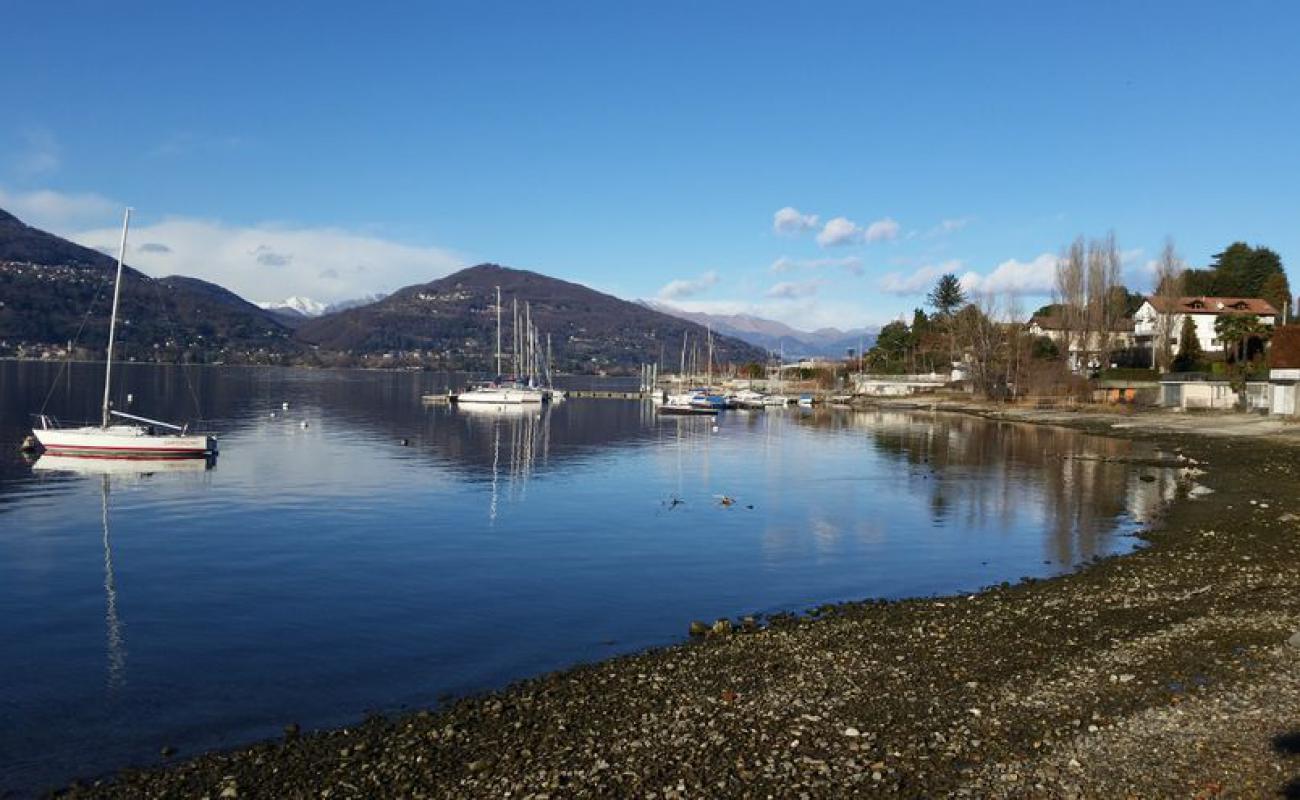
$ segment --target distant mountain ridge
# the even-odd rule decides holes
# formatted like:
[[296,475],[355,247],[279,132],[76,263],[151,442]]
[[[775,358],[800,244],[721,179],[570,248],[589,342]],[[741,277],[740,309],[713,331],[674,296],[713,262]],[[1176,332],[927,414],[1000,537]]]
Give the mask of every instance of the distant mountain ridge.
[[[430,282],[408,286],[387,296],[375,295],[332,307],[315,317],[319,304],[302,296],[264,308],[219,285],[186,275],[155,279],[127,266],[124,270],[118,332],[121,358],[155,361],[395,366],[482,370],[492,369],[496,334],[495,290],[500,287],[506,303],[505,340],[509,350],[513,299],[548,341],[558,369],[571,372],[633,372],[645,363],[678,364],[684,342],[701,369],[706,362],[708,334],[702,325],[579,285],[524,270],[485,263]],[[0,210],[0,356],[61,357],[71,341],[78,357],[103,358],[116,259],[27,225]],[[763,362],[765,350],[716,330],[712,338],[715,365]]]
[[282,301],[258,302],[256,306],[273,313],[289,315],[296,318],[307,317],[316,317],[376,302],[388,296],[388,292],[375,292],[363,296],[328,304],[303,296],[292,296]]
[[784,323],[747,314],[722,315],[687,311],[656,301],[639,301],[647,307],[710,327],[713,331],[740,339],[771,352],[782,352],[789,358],[819,357],[843,358],[851,348],[855,352],[870,348],[875,341],[879,328],[867,327],[844,330],[830,327],[809,331],[798,330]]
[[[0,212],[0,351],[16,353],[34,346],[66,346],[69,342],[99,358],[106,344],[115,258],[26,225],[8,212]],[[222,287],[198,279],[179,276],[155,279],[124,265],[118,333],[121,357],[151,360],[264,360],[298,352],[302,347],[292,340],[290,331],[273,316]]]
[[260,302],[256,304],[262,309],[273,312],[286,312],[305,317],[321,316],[328,310],[328,305],[306,297],[292,296],[282,301],[276,302]]
[[[678,362],[684,339],[700,351],[700,363],[704,363],[707,334],[701,325],[570,282],[495,264],[480,264],[431,282],[406,287],[377,302],[308,320],[298,328],[299,339],[321,348],[343,351],[429,351],[449,357],[455,354],[467,366],[488,369],[493,359],[496,326],[495,291],[499,286],[503,295],[507,350],[511,337],[512,303],[517,300],[521,315],[527,306],[533,323],[545,337],[549,333],[557,368],[570,371],[636,368],[639,364],[663,361],[666,365]],[[762,349],[725,335],[714,335],[714,359],[717,364],[762,361],[767,357]]]

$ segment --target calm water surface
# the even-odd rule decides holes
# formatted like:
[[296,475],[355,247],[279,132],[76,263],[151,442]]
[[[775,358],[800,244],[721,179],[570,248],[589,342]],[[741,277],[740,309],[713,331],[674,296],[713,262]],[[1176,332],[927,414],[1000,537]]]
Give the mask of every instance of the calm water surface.
[[448,695],[494,687],[531,674],[683,638],[688,621],[876,596],[897,597],[971,590],[998,581],[1060,573],[1085,560],[1134,547],[1133,534],[1173,490],[1173,476],[1099,458],[1145,454],[1137,445],[1059,430],[924,413],[778,410],[727,413],[719,418],[659,418],[639,402],[574,400],[527,414],[421,406],[420,394],[445,385],[439,375],[221,368],[126,367],[116,402],[133,393],[135,412],[171,418],[202,416],[221,437],[221,455],[212,468],[168,469],[44,458],[31,465],[16,454],[30,414],[41,407],[66,420],[95,418],[101,369],[77,365],[55,385],[56,365],[0,363],[0,755],[0,787],[24,794],[123,766],[153,762],[164,744],[188,754],[274,735],[291,720],[310,728],[347,723],[369,711],[433,705]]

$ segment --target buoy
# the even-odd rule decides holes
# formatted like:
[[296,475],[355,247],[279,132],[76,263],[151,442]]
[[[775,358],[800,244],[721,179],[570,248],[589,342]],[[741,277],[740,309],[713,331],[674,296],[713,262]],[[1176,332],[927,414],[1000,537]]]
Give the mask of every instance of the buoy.
[[273,411],[271,412],[270,413],[270,418],[274,418],[276,417],[276,413]]
[[301,422],[301,428],[306,429],[309,427],[309,423],[305,420]]
[[289,403],[286,401],[282,403],[282,409],[286,411],[289,407]]
[[715,425],[713,426],[712,427],[712,432],[715,433],[719,432],[719,426]]
[[400,441],[400,445],[404,447],[409,446],[410,443],[408,438],[402,438]]
[[133,402],[133,394],[129,393],[128,392],[126,399],[128,405],[132,404]]

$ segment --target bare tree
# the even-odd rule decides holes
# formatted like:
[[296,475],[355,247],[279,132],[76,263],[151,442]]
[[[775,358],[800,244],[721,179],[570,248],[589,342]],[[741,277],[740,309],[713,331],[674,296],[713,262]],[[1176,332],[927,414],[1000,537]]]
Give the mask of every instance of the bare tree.
[[1176,334],[1174,309],[1182,295],[1185,264],[1176,249],[1172,238],[1167,238],[1156,264],[1155,293],[1157,315],[1155,321],[1155,335],[1153,343],[1153,358],[1158,369],[1163,372],[1169,370],[1174,356],[1172,341]]
[[1054,300],[1059,309],[1063,348],[1067,372],[1071,371],[1071,348],[1085,328],[1083,321],[1086,292],[1085,279],[1085,247],[1083,238],[1079,237],[1065,250],[1057,262],[1055,275]]
[[1118,293],[1121,277],[1121,259],[1115,235],[1112,230],[1104,239],[1090,241],[1087,253],[1087,318],[1084,352],[1096,351],[1101,369],[1109,367],[1115,327],[1124,313],[1124,298]]
[[1012,292],[1008,292],[1004,301],[1006,350],[1006,375],[1005,382],[1009,390],[1009,398],[1014,401],[1023,393],[1027,375],[1027,367],[1030,354],[1029,336],[1020,323],[1023,318],[1023,311],[1019,296]]

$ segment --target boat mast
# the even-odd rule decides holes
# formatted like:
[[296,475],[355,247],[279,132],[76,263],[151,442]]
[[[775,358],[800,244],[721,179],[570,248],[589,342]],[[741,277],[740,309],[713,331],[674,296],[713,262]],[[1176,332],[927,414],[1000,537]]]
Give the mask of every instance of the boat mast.
[[132,210],[129,206],[125,211],[118,257],[107,350],[106,367],[102,408],[102,416],[101,427],[108,428],[110,421],[110,402],[111,372],[115,339],[115,328],[119,305],[122,274],[130,215]]
[[519,316],[517,298],[512,298],[512,344],[514,367],[513,365],[514,380],[518,381],[521,366],[520,353]]
[[525,306],[525,368],[527,372],[528,380],[528,385],[532,387],[534,375],[534,367],[533,358],[534,350],[532,343],[531,302],[526,301]]
[[502,373],[502,327],[501,329],[502,319],[501,292],[499,286],[496,286],[496,363],[495,380],[499,380]]
[[680,374],[680,378],[683,386],[678,388],[684,388],[686,380],[686,359],[687,345],[689,337],[689,330],[684,332],[681,357]]
[[707,385],[710,391],[712,388],[712,374],[713,342],[711,332],[711,327],[706,327],[708,338],[707,357],[708,361],[707,366]]

